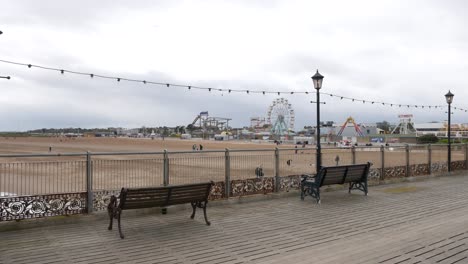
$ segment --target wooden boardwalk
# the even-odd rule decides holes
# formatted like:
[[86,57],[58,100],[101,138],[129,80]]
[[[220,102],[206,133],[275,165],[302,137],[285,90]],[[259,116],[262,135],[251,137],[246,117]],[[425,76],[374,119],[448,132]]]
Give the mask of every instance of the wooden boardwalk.
[[302,202],[298,196],[277,198],[261,201],[223,204],[209,207],[207,213],[212,226],[205,226],[201,211],[197,212],[195,220],[190,219],[188,210],[171,211],[166,215],[155,214],[123,215],[123,227],[127,238],[120,240],[117,230],[107,231],[107,220],[92,218],[73,223],[34,228],[0,232],[0,263],[180,263],[225,263],[229,264],[240,263],[381,263],[385,264],[394,263],[468,263],[468,176],[453,176],[429,179],[424,181],[372,187],[367,198],[357,191],[350,195],[345,191],[323,192],[321,205],[317,205],[309,196]]

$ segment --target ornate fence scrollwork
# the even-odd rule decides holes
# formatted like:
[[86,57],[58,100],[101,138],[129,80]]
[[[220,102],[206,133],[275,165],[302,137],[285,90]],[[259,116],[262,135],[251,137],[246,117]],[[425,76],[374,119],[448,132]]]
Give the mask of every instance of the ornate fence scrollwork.
[[447,162],[435,162],[431,164],[431,172],[434,174],[438,174],[447,172],[448,170]]
[[379,181],[381,177],[381,169],[379,168],[370,168],[368,178],[369,181]]
[[301,185],[301,176],[299,175],[292,175],[290,176],[285,176],[280,178],[280,188],[279,186],[280,191],[284,191],[288,192],[292,189],[299,190]]
[[9,197],[5,198],[0,198],[0,221],[7,221],[41,217],[62,215],[79,214],[86,211],[86,193],[72,193],[70,194],[38,195],[32,196]]
[[410,165],[410,176],[428,175],[429,175],[429,165],[427,164],[413,164],[415,165]]
[[211,189],[210,195],[209,196],[209,200],[216,200],[225,197],[225,183],[223,182],[215,182]]
[[93,208],[96,212],[97,211],[107,210],[107,207],[110,201],[110,199],[113,195],[117,197],[119,197],[120,193],[120,190],[103,190],[101,191],[95,191],[93,197]]
[[465,161],[455,161],[451,162],[451,169],[454,170],[462,170],[466,169],[465,166]]
[[263,194],[269,193],[274,191],[274,177],[260,177],[262,178],[257,178],[241,180],[235,180],[231,181],[232,191],[232,197],[238,196],[256,194],[264,193]]
[[383,170],[385,170],[384,176],[385,174],[385,179],[398,178],[402,178],[406,177],[406,166],[396,166],[394,167],[387,167]]

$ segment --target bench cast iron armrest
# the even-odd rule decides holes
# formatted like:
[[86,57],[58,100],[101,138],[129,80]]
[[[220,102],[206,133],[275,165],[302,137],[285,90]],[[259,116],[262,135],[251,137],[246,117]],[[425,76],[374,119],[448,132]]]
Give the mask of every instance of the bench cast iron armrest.
[[301,182],[303,182],[307,180],[313,179],[315,178],[317,174],[302,174],[301,177]]

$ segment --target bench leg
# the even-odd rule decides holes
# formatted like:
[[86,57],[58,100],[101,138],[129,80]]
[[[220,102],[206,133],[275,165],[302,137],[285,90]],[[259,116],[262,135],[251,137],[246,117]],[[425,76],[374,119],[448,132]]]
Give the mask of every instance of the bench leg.
[[305,188],[304,187],[304,183],[302,183],[301,186],[301,200],[304,200],[305,195],[304,194]]
[[212,224],[208,221],[206,212],[207,204],[208,202],[206,201],[204,202],[191,202],[192,207],[193,211],[191,217],[191,219],[193,219],[195,215],[196,209],[198,207],[203,209],[204,215],[205,220],[207,225],[208,225]]
[[107,208],[110,221],[108,228],[108,230],[112,230],[113,222],[113,218],[115,217],[115,213],[117,202],[117,198],[113,195],[112,195],[109,203]]
[[191,202],[191,204],[193,211],[191,216],[189,217],[192,219],[194,219],[195,213],[196,213],[197,203],[195,202]]
[[349,191],[348,191],[350,194],[352,189],[357,189],[362,191],[367,197],[368,193],[368,185],[367,181],[362,181],[364,182],[350,182],[349,185]]
[[212,224],[208,221],[207,216],[206,210],[208,201],[205,201],[204,204],[203,208],[204,216],[205,220],[207,225],[211,225]]
[[321,202],[320,193],[320,189],[318,188],[316,188],[315,193],[315,197],[317,201],[317,204],[320,204]]
[[118,225],[119,233],[122,240],[124,237],[121,227],[121,216],[122,210],[118,209],[117,212]]

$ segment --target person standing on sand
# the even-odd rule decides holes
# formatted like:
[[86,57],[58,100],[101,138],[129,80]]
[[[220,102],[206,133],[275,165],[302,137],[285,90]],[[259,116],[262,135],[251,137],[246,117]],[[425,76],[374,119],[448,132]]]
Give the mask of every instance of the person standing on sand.
[[202,151],[203,149],[203,147],[200,143],[200,147],[199,150]]

